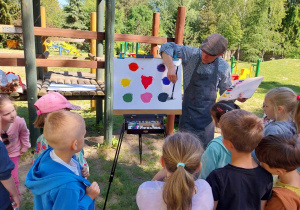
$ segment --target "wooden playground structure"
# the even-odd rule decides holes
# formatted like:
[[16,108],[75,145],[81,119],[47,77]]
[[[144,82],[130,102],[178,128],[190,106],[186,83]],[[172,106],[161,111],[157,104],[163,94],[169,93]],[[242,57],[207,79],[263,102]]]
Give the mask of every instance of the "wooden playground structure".
[[[120,41],[151,44],[151,54],[157,58],[158,45],[168,42],[174,42],[178,44],[183,44],[183,36],[185,21],[186,7],[178,7],[175,34],[175,38],[158,37],[160,13],[153,13],[152,36],[146,36],[114,33],[115,15],[115,0],[97,0],[97,13],[92,14],[92,19],[97,20],[97,27],[92,26],[90,31],[86,31],[66,29],[47,28],[41,19],[44,14],[45,7],[40,9],[40,0],[35,1],[27,0],[22,0],[22,27],[9,25],[0,25],[0,33],[23,34],[24,54],[0,53],[0,66],[25,66],[27,87],[23,94],[15,93],[10,94],[17,100],[28,101],[29,127],[31,135],[31,143],[33,147],[40,133],[39,129],[33,127],[33,123],[36,118],[36,111],[34,104],[37,99],[48,92],[47,88],[51,83],[60,84],[91,84],[96,86],[96,91],[59,91],[69,100],[96,100],[96,115],[97,123],[101,120],[104,113],[104,138],[107,145],[111,145],[112,141],[113,117],[113,68],[114,46],[114,41]],[[79,59],[76,57],[64,57],[64,59],[49,55],[43,48],[43,43],[48,38],[57,39],[58,36],[60,40],[80,39],[87,40],[91,43],[91,49],[90,60]],[[47,71],[47,67],[58,67],[91,68],[91,73],[71,72],[64,71],[56,72]],[[175,115],[167,115],[167,134],[173,133]],[[103,42],[105,39],[105,56],[103,56]],[[104,19],[104,6],[106,6],[106,13]],[[104,101],[104,111],[103,110],[103,99]],[[105,31],[104,28],[104,20],[105,22]]]

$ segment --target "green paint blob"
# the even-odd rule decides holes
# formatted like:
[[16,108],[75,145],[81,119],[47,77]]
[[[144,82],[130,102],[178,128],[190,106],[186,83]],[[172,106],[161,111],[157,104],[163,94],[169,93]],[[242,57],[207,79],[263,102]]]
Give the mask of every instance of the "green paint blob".
[[126,102],[132,102],[133,98],[133,94],[132,93],[128,93],[123,95],[123,100]]

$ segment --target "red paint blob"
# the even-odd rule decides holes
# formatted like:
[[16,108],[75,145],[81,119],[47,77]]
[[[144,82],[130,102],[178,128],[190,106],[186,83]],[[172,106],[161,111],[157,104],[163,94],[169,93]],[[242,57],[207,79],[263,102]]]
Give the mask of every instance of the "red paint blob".
[[146,76],[142,75],[141,77],[141,81],[145,89],[146,89],[151,85],[153,81],[153,77],[151,76]]
[[150,102],[152,98],[152,94],[148,92],[147,92],[143,94],[141,94],[141,100],[145,103],[149,103]]
[[138,70],[139,67],[138,64],[133,62],[134,63],[130,63],[129,65],[129,69],[132,71],[134,71]]

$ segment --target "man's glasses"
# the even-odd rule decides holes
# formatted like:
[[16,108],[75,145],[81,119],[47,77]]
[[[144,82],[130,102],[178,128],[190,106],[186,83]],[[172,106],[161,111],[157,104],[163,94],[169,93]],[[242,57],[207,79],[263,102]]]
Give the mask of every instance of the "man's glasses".
[[8,135],[6,132],[2,134],[1,135],[2,140],[4,144],[4,145],[8,145],[9,144]]

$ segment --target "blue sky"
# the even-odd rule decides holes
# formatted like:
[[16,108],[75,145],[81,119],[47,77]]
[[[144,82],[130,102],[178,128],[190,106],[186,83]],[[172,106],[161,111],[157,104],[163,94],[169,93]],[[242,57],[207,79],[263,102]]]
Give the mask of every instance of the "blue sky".
[[62,6],[67,4],[69,2],[66,0],[58,0],[59,4]]

